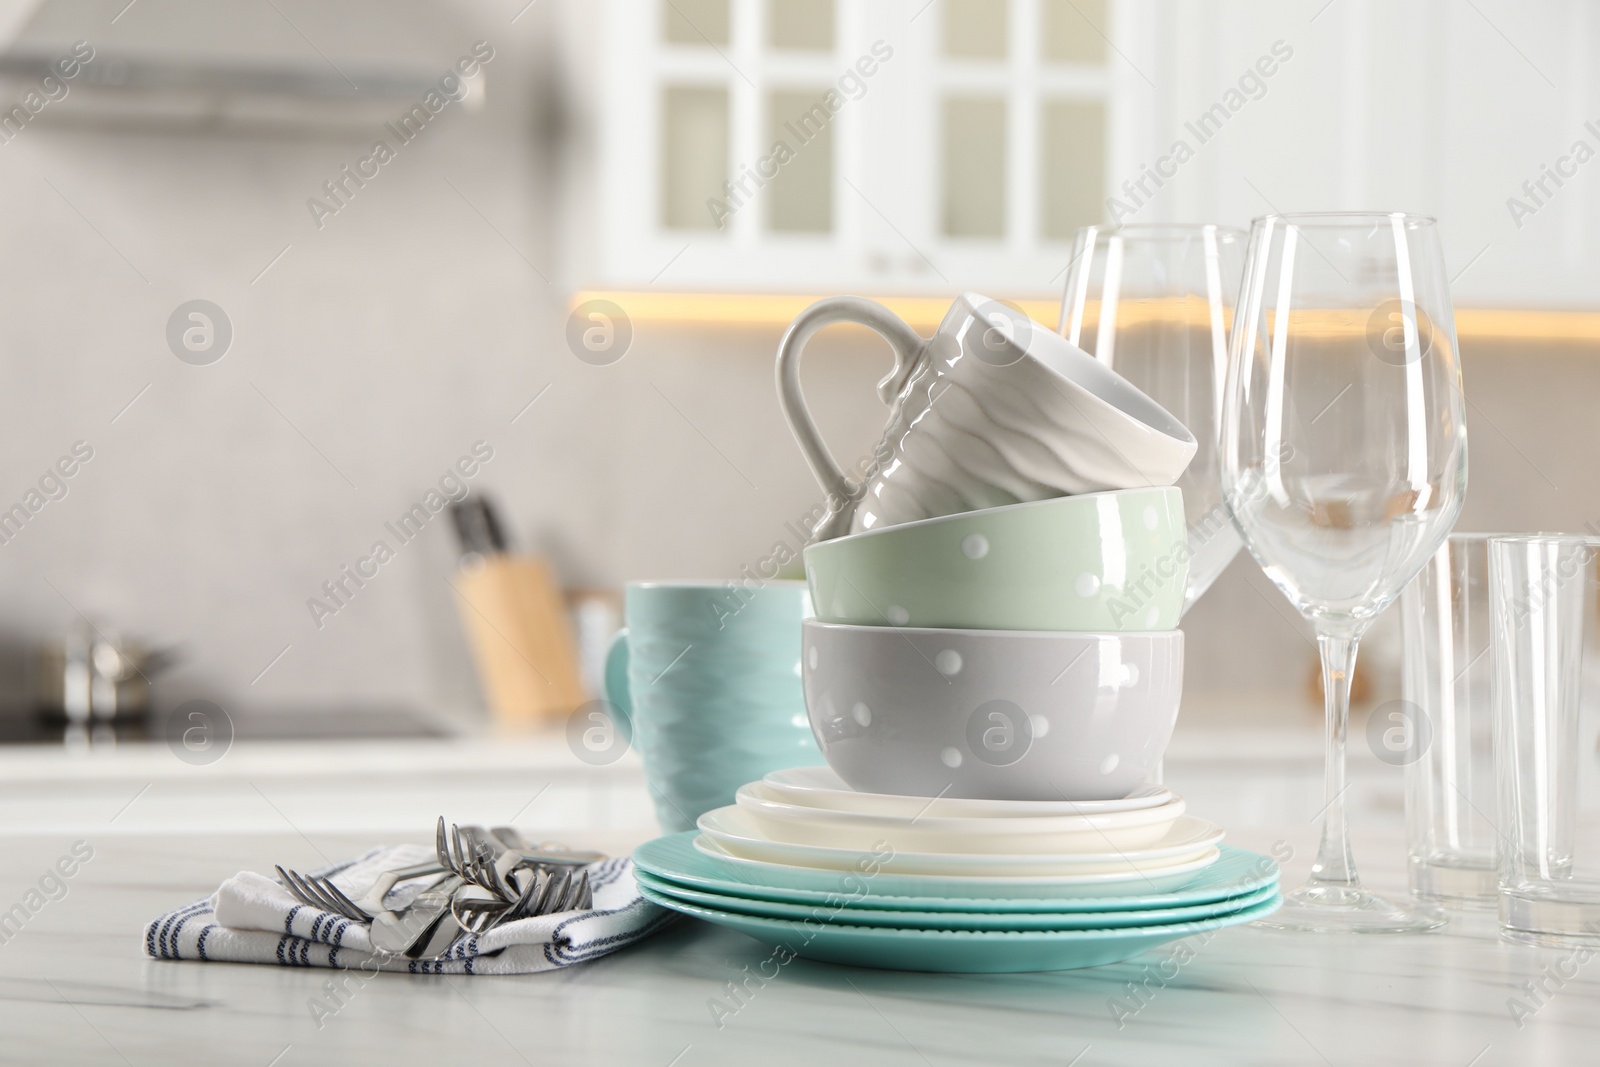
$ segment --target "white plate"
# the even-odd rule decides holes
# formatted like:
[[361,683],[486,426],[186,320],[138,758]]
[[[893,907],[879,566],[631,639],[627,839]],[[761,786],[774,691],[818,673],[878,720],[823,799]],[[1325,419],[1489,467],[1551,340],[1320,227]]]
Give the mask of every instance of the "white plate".
[[778,841],[871,851],[877,842],[886,840],[898,850],[945,853],[1034,854],[1108,853],[1150,847],[1163,838],[1185,810],[1187,804],[1179,797],[1164,805],[1130,811],[1081,815],[959,818],[839,811],[799,805],[773,798],[764,783],[752,782],[737,790],[736,805],[751,817],[767,838]]
[[1159,806],[1174,800],[1174,794],[1161,785],[1144,785],[1123,799],[1090,801],[1029,801],[932,798],[853,791],[826,765],[791,768],[770,773],[763,780],[772,798],[798,805],[840,811],[914,818],[920,814],[937,817],[968,818],[1091,815],[1134,810]]
[[736,806],[726,806],[703,814],[698,821],[700,831],[730,854],[796,866],[850,871],[863,870],[863,864],[896,873],[974,876],[1027,876],[1109,873],[1127,874],[1193,859],[1220,843],[1224,832],[1214,824],[1187,816],[1181,817],[1161,840],[1146,848],[1075,854],[987,854],[925,853],[900,850],[886,841],[873,849],[856,849],[776,841],[766,837],[754,820]]
[[693,839],[694,850],[741,869],[751,885],[788,885],[793,879],[804,878],[807,886],[830,893],[859,896],[868,884],[873,892],[993,900],[1082,899],[1104,899],[1132,895],[1140,896],[1175,891],[1187,885],[1222,858],[1222,849],[1209,849],[1193,860],[1169,866],[1143,868],[1137,872],[1028,876],[944,876],[913,874],[866,874],[802,867],[736,856],[699,833]]

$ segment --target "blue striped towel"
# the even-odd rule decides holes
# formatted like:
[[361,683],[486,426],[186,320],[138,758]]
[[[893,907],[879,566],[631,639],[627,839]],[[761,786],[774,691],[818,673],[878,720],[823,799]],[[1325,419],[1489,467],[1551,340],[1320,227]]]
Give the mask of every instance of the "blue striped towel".
[[[675,914],[643,899],[635,882],[631,858],[617,857],[588,865],[593,907],[515,921],[458,941],[444,960],[412,960],[400,954],[373,952],[365,925],[301,903],[273,878],[246,871],[227,879],[213,896],[160,916],[145,928],[145,952],[155,959],[254,963],[436,974],[523,974],[555,969],[597,958],[642,940],[674,921]],[[310,872],[330,877],[352,899],[364,895],[381,872],[429,861],[434,851],[420,846],[381,846],[355,859]],[[394,911],[407,906],[426,885],[414,882],[398,885],[384,902]]]

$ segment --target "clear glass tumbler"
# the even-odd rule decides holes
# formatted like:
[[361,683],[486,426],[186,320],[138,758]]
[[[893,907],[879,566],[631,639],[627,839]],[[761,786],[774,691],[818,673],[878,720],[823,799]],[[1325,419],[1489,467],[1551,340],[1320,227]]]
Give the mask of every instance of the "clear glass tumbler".
[[1452,534],[1403,593],[1400,601],[1404,651],[1403,704],[1375,709],[1374,748],[1385,761],[1405,764],[1410,888],[1417,898],[1441,904],[1493,907],[1497,896],[1499,850],[1494,815],[1496,805],[1488,553],[1490,534]]
[[1600,539],[1576,536],[1493,537],[1489,549],[1493,634],[1492,653],[1496,718],[1495,755],[1499,790],[1498,821],[1503,838],[1499,896],[1501,930],[1511,939],[1542,944],[1600,944],[1600,717],[1600,574],[1595,566]]

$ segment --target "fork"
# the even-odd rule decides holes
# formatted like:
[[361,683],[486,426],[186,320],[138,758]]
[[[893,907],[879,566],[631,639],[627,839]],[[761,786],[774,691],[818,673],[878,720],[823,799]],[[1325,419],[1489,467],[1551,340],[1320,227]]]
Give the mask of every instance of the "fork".
[[[514,828],[498,826],[486,831],[482,827],[450,825],[448,834],[444,817],[440,816],[436,824],[436,851],[440,863],[459,875],[475,881],[465,868],[479,852],[496,858],[506,855],[515,856],[519,862],[544,866],[566,866],[581,867],[607,858],[603,853],[572,849],[549,841],[530,846]],[[485,886],[499,892],[498,886]],[[508,895],[516,895],[513,889]]]
[[592,906],[592,894],[586,870],[573,879],[571,870],[532,872],[521,894],[513,903],[459,897],[452,905],[452,914],[464,931],[481,934],[503,923]]
[[439,925],[440,918],[449,908],[455,890],[463,884],[459,878],[434,883],[398,914],[381,906],[383,898],[396,882],[405,878],[444,872],[436,864],[425,864],[383,873],[358,905],[326,876],[304,875],[281,866],[276,867],[280,880],[295,898],[308,905],[367,925],[375,951],[414,955],[427,947]]
[[305,904],[362,923],[370,923],[374,918],[354,902],[326,876],[303,875],[276,865],[281,881],[292,895]]
[[374,921],[378,916],[390,911],[384,905],[387,895],[398,882],[427,875],[446,873],[446,869],[434,863],[425,863],[403,868],[393,869],[382,873],[359,901],[354,901],[327,876],[305,875],[279,866],[275,867],[281,883],[302,903],[363,923]]
[[581,908],[586,909],[592,906],[592,895],[587,871],[582,871],[575,877],[570,869],[562,870],[559,882],[555,879],[555,872],[550,872],[545,888],[540,894],[537,902],[525,908],[521,913],[508,916],[504,921],[514,921],[521,918],[552,914]]
[[[441,815],[436,825],[436,852],[439,863],[459,877],[493,892],[505,900],[514,900],[518,892],[505,881],[504,872],[499,870],[500,860],[511,854],[503,849],[497,857],[492,847],[477,835],[477,828],[469,826],[464,831],[459,825],[451,825],[449,835],[446,835],[444,819]],[[506,868],[508,872],[518,860],[514,856]]]
[[460,894],[452,904],[452,913],[464,930],[474,933],[482,933],[496,925],[530,915],[542,914],[541,909],[549,906],[555,892],[556,878],[554,872],[537,869],[524,869],[513,872],[512,877],[521,887],[509,900]]

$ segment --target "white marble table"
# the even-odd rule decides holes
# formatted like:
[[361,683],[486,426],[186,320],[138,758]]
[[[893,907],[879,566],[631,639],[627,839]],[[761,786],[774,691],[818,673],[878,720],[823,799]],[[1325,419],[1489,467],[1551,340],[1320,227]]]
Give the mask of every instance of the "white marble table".
[[[10,779],[0,789],[8,818],[0,835],[0,910],[9,909],[80,838],[95,850],[60,900],[48,903],[0,948],[0,1062],[170,1064],[442,1063],[643,1065],[932,1064],[1421,1064],[1472,1065],[1600,1062],[1600,963],[1501,942],[1487,919],[1459,921],[1442,933],[1404,937],[1310,936],[1236,927],[1183,951],[1169,945],[1124,964],[1082,972],[974,977],[886,972],[794,961],[719,1026],[708,1005],[769,951],[740,935],[688,921],[631,951],[561,972],[513,978],[451,978],[384,975],[351,989],[331,1016],[312,1008],[331,976],[325,970],[148,961],[138,937],[144,923],[167,908],[198,898],[238,869],[313,865],[398,835],[290,826],[230,834],[180,818],[135,818],[156,789],[115,818],[87,809],[81,819],[18,823],[30,785]],[[1397,888],[1400,856],[1395,826],[1357,840],[1373,883]],[[1302,873],[1315,842],[1311,826],[1281,831],[1238,829],[1230,839],[1263,851],[1282,841],[1294,849],[1289,878]],[[210,783],[187,781],[185,799],[201,809],[239,783],[219,773]],[[624,849],[643,831],[611,824],[583,842]],[[293,823],[298,794],[284,780],[266,790]],[[461,818],[498,817],[458,796]]]

